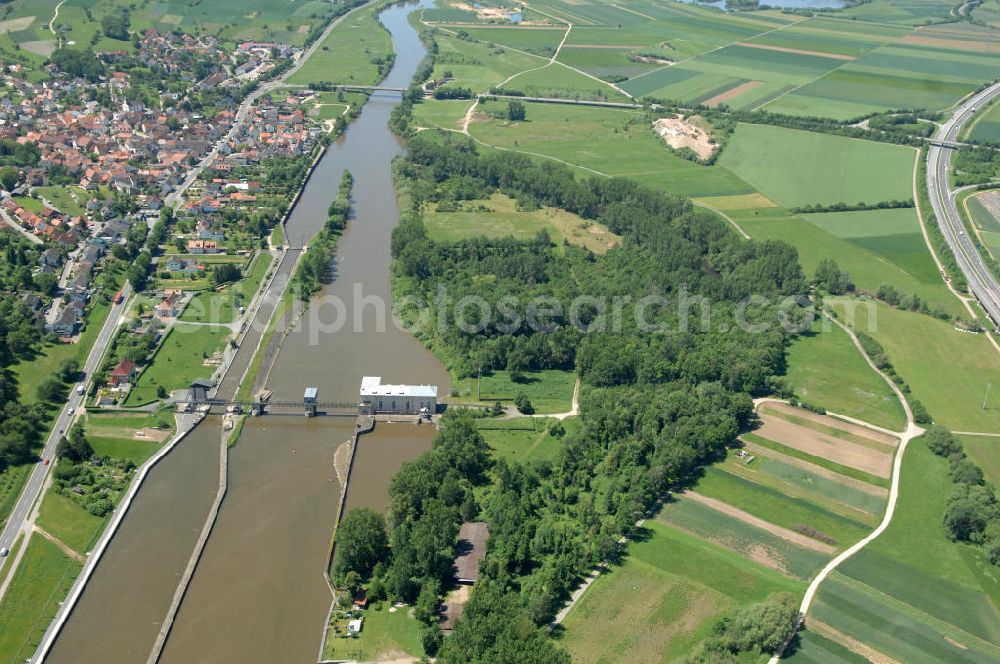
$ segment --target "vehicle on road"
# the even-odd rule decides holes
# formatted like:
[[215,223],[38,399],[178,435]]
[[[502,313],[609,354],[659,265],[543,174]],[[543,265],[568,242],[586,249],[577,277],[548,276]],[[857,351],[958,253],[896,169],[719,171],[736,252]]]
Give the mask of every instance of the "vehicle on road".
[[9,553],[9,549],[6,547],[0,547],[0,558],[2,558],[6,557]]
[[48,458],[44,458],[46,459],[43,459],[43,464],[45,465],[49,465],[50,461]]
[[123,296],[121,291],[119,290],[115,295],[113,299],[114,304],[120,304],[123,300]]
[[73,415],[74,410],[75,409],[71,406],[67,408],[66,414],[69,415]]
[[85,391],[84,384],[79,384],[76,389],[76,393],[79,395],[83,395]]

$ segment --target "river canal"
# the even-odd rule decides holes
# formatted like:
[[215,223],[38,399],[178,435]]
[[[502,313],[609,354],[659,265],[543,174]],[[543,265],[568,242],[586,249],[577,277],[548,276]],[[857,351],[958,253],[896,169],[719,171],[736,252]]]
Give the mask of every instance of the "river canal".
[[[333,417],[307,418],[274,415],[250,420],[230,456],[228,493],[161,658],[162,663],[219,662],[315,662],[331,596],[323,574],[341,489],[333,464],[334,451],[353,433],[354,419]],[[282,398],[297,399],[306,386],[319,387],[320,401],[356,401],[362,375],[381,375],[386,382],[436,384],[442,396],[451,390],[447,371],[415,338],[393,327],[388,309],[391,302],[389,239],[399,216],[391,180],[391,161],[402,152],[402,145],[386,126],[399,95],[375,92],[344,136],[326,150],[287,222],[288,238],[296,245],[321,229],[345,168],[354,174],[354,216],[338,244],[335,280],[321,291],[281,348],[266,386]],[[169,583],[147,583],[146,578],[179,577],[215,492],[219,429],[206,421],[186,440],[205,458],[195,471],[166,460],[149,477],[165,489],[152,500],[144,487],[47,661],[72,662],[132,663],[145,660],[174,589]],[[374,433],[360,437],[346,505],[382,509],[386,505],[388,481],[401,464],[429,448],[434,428],[409,424],[380,424]],[[397,62],[383,83],[388,87],[407,87],[425,50],[407,18],[413,10],[433,5],[431,0],[394,5],[379,15],[392,36]],[[161,514],[136,510],[146,502],[155,503],[160,512],[169,512],[187,537],[164,527]],[[210,477],[211,491],[192,491],[193,475]],[[386,306],[386,326],[379,331],[377,309],[379,300]],[[330,329],[340,310],[345,316],[339,331]],[[359,289],[366,306],[357,311]],[[142,555],[133,553],[140,544],[147,546]],[[331,298],[343,303],[342,309],[329,303]]]

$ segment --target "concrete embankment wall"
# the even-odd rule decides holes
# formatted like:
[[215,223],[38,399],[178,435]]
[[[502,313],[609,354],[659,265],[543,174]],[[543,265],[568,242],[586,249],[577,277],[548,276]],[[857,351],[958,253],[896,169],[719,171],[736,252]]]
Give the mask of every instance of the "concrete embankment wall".
[[228,444],[229,432],[222,428],[220,446],[219,486],[214,500],[193,551],[176,589],[168,610],[147,660],[147,664],[156,664],[160,658],[182,602],[216,521],[228,487]]
[[82,570],[54,619],[45,633],[31,661],[39,663],[43,662],[78,601],[113,538],[125,517],[132,503],[151,470],[172,451],[174,447],[192,431],[205,415],[186,415],[181,417],[195,420],[187,429],[180,429],[161,449],[141,466],[126,493],[115,510],[114,515],[89,556]]

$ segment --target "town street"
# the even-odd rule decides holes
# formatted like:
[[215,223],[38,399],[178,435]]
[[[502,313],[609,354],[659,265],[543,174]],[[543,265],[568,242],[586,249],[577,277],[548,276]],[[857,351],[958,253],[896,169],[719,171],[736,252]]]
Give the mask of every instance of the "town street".
[[[40,460],[35,464],[0,536],[0,547],[11,548],[19,532],[29,532],[33,524],[29,518],[33,506],[42,493],[46,478],[52,467],[59,440],[69,428],[78,411],[85,403],[86,393],[79,395],[74,385],[70,390],[66,405],[62,407],[42,450]],[[80,383],[86,386],[99,366],[110,343],[114,336],[117,327],[130,302],[132,292],[131,285],[127,283],[121,291],[122,297],[119,303],[113,304],[106,320],[81,370],[82,376]],[[5,558],[0,560],[0,570],[6,562]]]

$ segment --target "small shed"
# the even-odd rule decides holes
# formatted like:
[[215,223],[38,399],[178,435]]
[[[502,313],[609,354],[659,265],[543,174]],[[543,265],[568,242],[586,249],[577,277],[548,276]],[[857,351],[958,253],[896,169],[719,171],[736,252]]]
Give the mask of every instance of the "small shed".
[[202,379],[200,378],[195,380],[191,383],[190,398],[192,402],[203,402],[208,400],[208,391],[214,387],[214,382],[209,379]]

